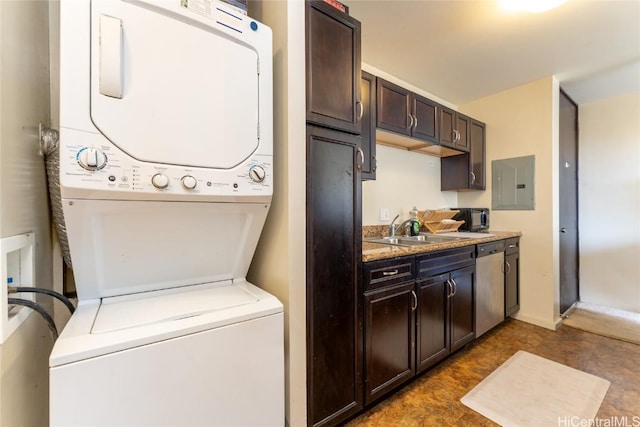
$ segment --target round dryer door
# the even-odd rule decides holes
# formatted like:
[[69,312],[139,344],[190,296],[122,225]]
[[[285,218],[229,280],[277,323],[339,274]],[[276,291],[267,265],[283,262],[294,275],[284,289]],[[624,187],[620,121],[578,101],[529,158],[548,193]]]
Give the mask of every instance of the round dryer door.
[[[246,160],[259,146],[259,53],[246,39],[244,33],[232,27],[247,17],[235,17],[217,10],[209,11],[209,17],[200,12],[180,6],[181,2],[133,2],[93,0],[91,16],[91,118],[101,133],[119,148],[137,160],[159,163],[211,168],[230,169]],[[216,13],[223,17],[217,20]]]

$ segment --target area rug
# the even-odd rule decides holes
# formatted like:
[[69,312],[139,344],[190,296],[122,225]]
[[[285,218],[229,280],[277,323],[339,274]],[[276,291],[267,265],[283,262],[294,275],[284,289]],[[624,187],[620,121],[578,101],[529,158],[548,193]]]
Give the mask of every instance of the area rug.
[[611,383],[607,380],[549,360],[524,351],[518,351],[462,398],[461,403],[502,426],[549,426],[570,425],[562,420],[593,420]]
[[610,308],[586,303],[578,302],[572,310],[570,310],[563,320],[563,325],[600,335],[640,345],[640,314]]

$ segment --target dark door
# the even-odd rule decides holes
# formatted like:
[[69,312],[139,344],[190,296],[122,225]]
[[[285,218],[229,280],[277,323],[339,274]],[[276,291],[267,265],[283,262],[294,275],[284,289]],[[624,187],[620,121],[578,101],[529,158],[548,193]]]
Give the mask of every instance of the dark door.
[[440,115],[439,138],[440,144],[446,146],[453,148],[455,147],[455,111],[445,107],[440,107]]
[[453,286],[453,294],[450,299],[451,323],[451,352],[455,351],[471,341],[475,338],[475,322],[474,299],[475,269],[475,265],[450,272],[450,279]]
[[411,116],[411,92],[397,85],[377,77],[377,127],[383,129],[410,136],[411,133],[410,124],[412,124]]
[[307,276],[307,335],[308,421],[312,425],[336,424],[360,410],[363,402],[362,363],[361,287],[359,277],[361,254],[361,177],[356,165],[356,155],[361,137],[307,125],[307,248],[306,252]]
[[577,191],[578,157],[578,107],[561,89],[560,94],[560,112],[559,125],[560,129],[559,146],[560,161],[559,168],[559,221],[560,225],[559,246],[560,282],[560,313],[563,313],[579,300],[579,259],[578,236],[578,195]]
[[375,180],[376,176],[376,119],[376,80],[375,76],[363,71],[361,81],[361,92],[363,111],[361,123],[362,148],[364,156],[362,171],[362,180]]
[[361,52],[361,26],[359,21],[322,1],[307,2],[306,23],[306,72],[307,92],[306,101],[307,105],[306,118],[309,122],[357,134],[361,132],[360,118],[363,110],[360,104]]
[[449,353],[450,344],[449,323],[449,295],[451,290],[448,284],[449,274],[445,274],[420,280],[416,284],[416,291],[418,298],[416,343],[417,363],[417,372],[421,372],[446,357]]
[[455,134],[454,138],[455,144],[455,148],[461,151],[469,151],[469,127],[471,119],[469,117],[456,113],[455,124]]
[[434,143],[438,143],[437,110],[437,103],[419,95],[413,94],[412,109],[414,117],[414,123],[412,133],[413,137],[423,140],[429,141]]
[[415,295],[413,291],[414,283],[412,281],[401,285],[365,294],[365,403],[368,404],[409,379],[414,375],[414,360],[415,354],[413,350],[415,329],[414,324],[414,309],[416,302]]
[[469,166],[470,170],[469,175],[469,188],[483,190],[486,188],[485,181],[485,137],[486,127],[484,123],[471,119],[469,130]]

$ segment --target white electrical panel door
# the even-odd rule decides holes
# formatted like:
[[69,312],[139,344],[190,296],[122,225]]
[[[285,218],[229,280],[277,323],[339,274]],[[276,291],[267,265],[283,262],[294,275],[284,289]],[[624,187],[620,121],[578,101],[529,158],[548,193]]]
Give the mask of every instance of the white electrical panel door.
[[188,6],[193,2],[140,1],[134,2],[94,0],[91,4],[91,82],[90,97],[91,119],[102,134],[121,150],[139,161],[210,168],[231,169],[249,158],[258,149],[260,126],[260,52],[251,41],[269,29],[248,21],[246,16],[235,16],[222,9],[201,10]]

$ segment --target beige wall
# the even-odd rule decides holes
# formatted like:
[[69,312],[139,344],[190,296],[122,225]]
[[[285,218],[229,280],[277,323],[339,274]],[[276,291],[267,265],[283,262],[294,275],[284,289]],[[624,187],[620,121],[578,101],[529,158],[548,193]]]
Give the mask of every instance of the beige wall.
[[[362,225],[389,224],[396,214],[400,214],[400,220],[409,218],[409,212],[415,205],[419,210],[457,207],[457,192],[440,192],[440,162],[439,158],[390,147],[378,145],[376,154],[378,163],[375,181],[364,181],[362,187]],[[389,220],[385,221],[378,220],[380,208],[387,208],[389,212]]]
[[640,91],[579,106],[579,199],[580,267],[580,301],[640,313],[640,103]]
[[521,274],[520,278],[521,308],[516,318],[551,329],[555,328],[559,320],[558,218],[557,173],[558,151],[558,82],[553,78],[549,77],[483,98],[459,107],[460,111],[485,122],[487,126],[487,190],[483,192],[467,192],[458,194],[459,206],[491,207],[491,160],[535,155],[535,211],[491,211],[491,228],[495,230],[522,231],[523,235],[521,242]]
[[294,426],[306,425],[306,275],[305,193],[306,189],[305,108],[305,86],[304,3],[300,1],[286,2],[268,1],[261,4],[260,10],[252,11],[252,15],[272,28],[274,38],[274,194],[269,215],[248,275],[250,281],[275,295],[283,302],[285,310],[286,414],[289,425]]
[[[4,238],[31,231],[35,232],[36,286],[51,288],[52,276],[52,254],[44,160],[38,155],[38,123],[49,125],[50,110],[49,101],[48,2],[22,1],[0,1],[0,237]],[[43,426],[48,424],[48,357],[53,344],[45,322],[37,315],[33,313],[0,348],[0,426]],[[51,311],[51,301],[45,298],[37,299]]]

